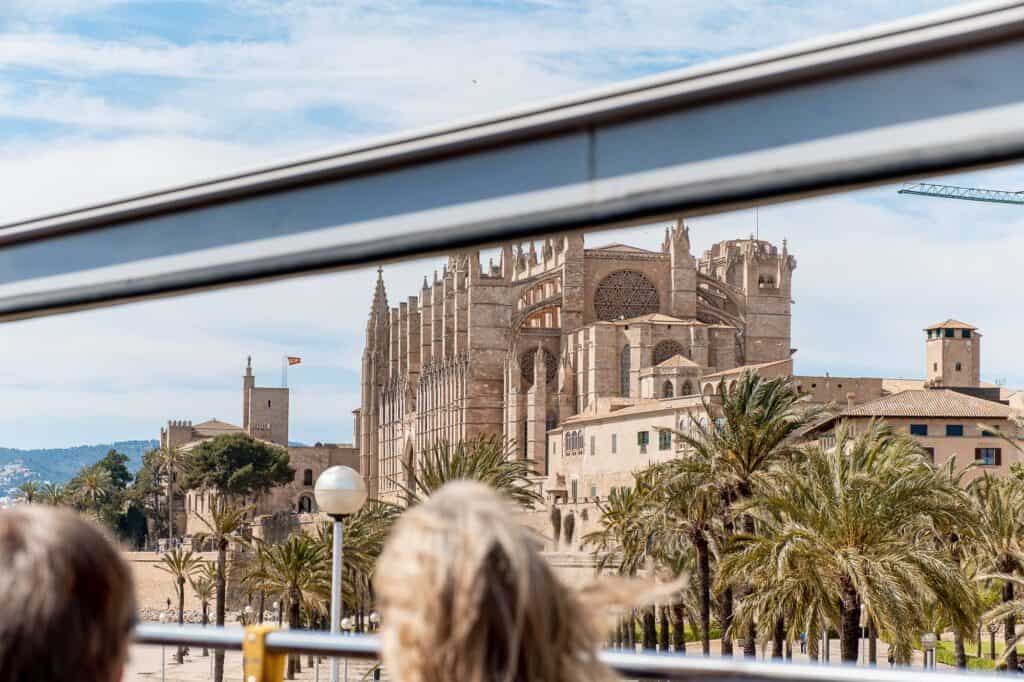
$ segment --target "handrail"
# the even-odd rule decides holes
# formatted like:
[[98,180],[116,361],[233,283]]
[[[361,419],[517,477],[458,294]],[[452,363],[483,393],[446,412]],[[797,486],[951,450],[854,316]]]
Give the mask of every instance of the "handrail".
[[[759,682],[860,682],[867,679],[873,682],[920,682],[921,671],[906,668],[834,666],[753,662],[737,659],[663,653],[635,653],[604,649],[600,654],[601,661],[626,677],[683,681],[721,680]],[[338,636],[324,632],[301,630],[280,630],[265,637],[268,651],[366,659],[378,657],[379,638],[371,635]],[[173,646],[180,645],[239,650],[242,646],[244,629],[211,627],[143,624],[136,627],[134,637],[135,644]],[[985,675],[956,673],[930,673],[940,675],[942,682],[975,682]]]
[[343,151],[0,226],[0,321],[313,272],[321,272],[554,232],[634,224],[826,193],[885,181],[1024,159],[1024,83],[1017,76],[1024,51],[1024,1],[1005,0],[977,4],[650,78],[545,105],[357,146]]

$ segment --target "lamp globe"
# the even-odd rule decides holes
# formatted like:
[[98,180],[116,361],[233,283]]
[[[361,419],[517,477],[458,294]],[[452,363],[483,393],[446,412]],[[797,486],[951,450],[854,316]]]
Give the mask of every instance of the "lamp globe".
[[327,469],[317,478],[314,490],[314,495],[319,509],[330,516],[339,517],[351,515],[359,511],[367,499],[367,492],[365,484],[360,474],[350,467],[338,465]]

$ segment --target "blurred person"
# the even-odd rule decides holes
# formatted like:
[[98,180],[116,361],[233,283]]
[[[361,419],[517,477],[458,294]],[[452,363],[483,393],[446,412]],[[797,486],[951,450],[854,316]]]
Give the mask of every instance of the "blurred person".
[[632,581],[605,579],[577,590],[563,585],[540,554],[540,544],[535,534],[517,522],[514,508],[485,485],[467,481],[451,482],[400,517],[378,562],[373,584],[380,599],[382,660],[392,679],[402,682],[595,682],[620,679],[596,658],[609,623],[605,622],[609,606],[632,606],[668,592]]
[[0,511],[0,682],[117,682],[121,679],[136,615],[131,571],[112,540],[93,522],[63,508],[24,505]]

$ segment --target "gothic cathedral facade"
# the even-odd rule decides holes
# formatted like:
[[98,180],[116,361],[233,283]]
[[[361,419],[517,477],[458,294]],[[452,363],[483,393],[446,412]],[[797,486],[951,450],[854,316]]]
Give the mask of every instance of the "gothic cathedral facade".
[[389,304],[383,274],[379,272],[367,326],[362,364],[361,405],[357,418],[362,469],[373,497],[396,499],[420,456],[439,441],[457,442],[484,434],[503,434],[514,456],[533,460],[540,476],[546,474],[546,432],[572,416],[621,407],[640,407],[654,400],[700,393],[702,377],[734,368],[788,360],[791,354],[791,277],[797,263],[786,247],[752,238],[719,242],[697,259],[690,254],[689,228],[680,222],[667,230],[659,252],[621,244],[585,249],[583,234],[569,234],[526,245],[503,245],[499,262],[481,265],[478,251],[450,255],[446,268],[423,281],[422,291],[393,307]]

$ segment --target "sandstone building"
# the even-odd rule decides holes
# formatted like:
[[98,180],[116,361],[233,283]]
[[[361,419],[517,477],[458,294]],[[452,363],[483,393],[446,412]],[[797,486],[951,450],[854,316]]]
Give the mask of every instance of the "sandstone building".
[[403,475],[434,442],[460,440],[487,433],[502,433],[512,444],[514,455],[535,461],[539,477],[547,475],[564,424],[620,409],[646,409],[647,402],[681,398],[699,405],[699,394],[735,377],[747,366],[792,374],[790,339],[791,277],[797,263],[784,242],[781,247],[753,238],[719,242],[697,259],[690,252],[689,229],[681,222],[666,231],[660,251],[620,244],[585,249],[583,235],[569,234],[526,245],[504,244],[498,263],[481,264],[477,250],[452,255],[443,271],[424,278],[419,294],[390,305],[382,271],[379,275],[367,324],[362,366],[362,401],[357,416],[358,443],[371,495],[393,500],[399,493]]
[[[242,379],[242,427],[215,419],[195,424],[184,420],[171,420],[160,430],[160,447],[189,451],[203,442],[224,434],[243,433],[261,441],[287,449],[291,466],[296,470],[294,482],[274,488],[254,501],[253,517],[289,512],[299,514],[311,514],[317,511],[313,490],[316,479],[325,468],[340,464],[359,469],[360,461],[357,448],[350,444],[317,443],[312,446],[290,444],[289,438],[289,389],[285,387],[261,387],[256,385],[250,357]],[[211,497],[217,491],[189,491],[176,515],[175,526],[189,536],[206,529],[197,516],[208,513]]]

